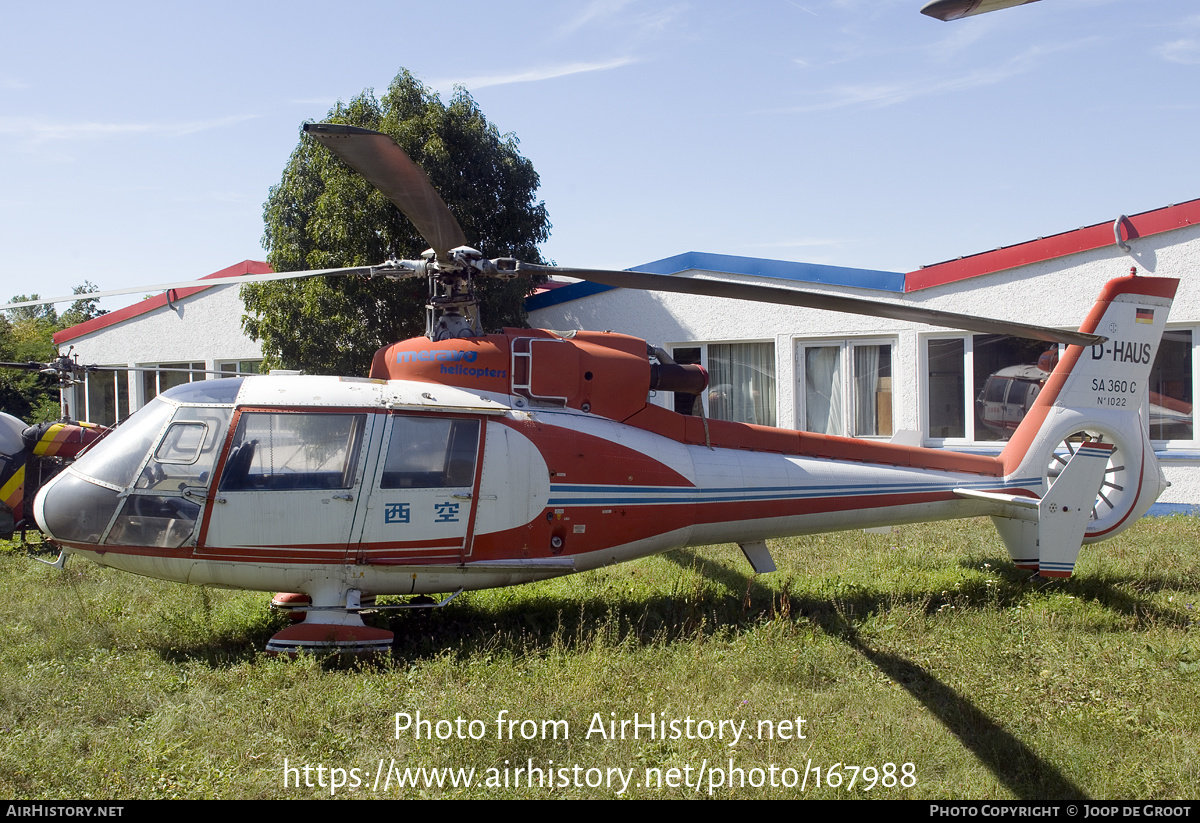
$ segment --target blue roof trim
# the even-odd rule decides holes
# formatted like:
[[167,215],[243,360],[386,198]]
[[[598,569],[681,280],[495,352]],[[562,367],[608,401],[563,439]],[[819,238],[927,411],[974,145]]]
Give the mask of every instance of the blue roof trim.
[[530,296],[525,299],[525,311],[532,311],[571,301],[613,289],[613,287],[584,281],[580,281],[551,290]]
[[[861,269],[827,265],[697,252],[688,252],[637,266],[630,269],[657,274],[673,274],[684,271],[695,270],[764,277],[795,282],[863,288],[900,293],[904,292],[904,273]],[[527,298],[525,304],[527,311],[538,310],[607,291],[613,288],[581,281]]]

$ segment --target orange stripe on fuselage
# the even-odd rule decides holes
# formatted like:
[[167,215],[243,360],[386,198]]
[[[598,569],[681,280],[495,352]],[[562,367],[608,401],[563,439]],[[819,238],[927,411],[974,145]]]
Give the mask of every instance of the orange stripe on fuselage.
[[55,456],[66,442],[73,430],[64,424],[55,424],[45,432],[35,445],[33,449],[33,454],[43,456]]

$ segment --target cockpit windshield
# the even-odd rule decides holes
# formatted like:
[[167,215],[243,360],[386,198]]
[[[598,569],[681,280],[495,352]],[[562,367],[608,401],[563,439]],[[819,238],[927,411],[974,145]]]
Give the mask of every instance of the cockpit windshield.
[[72,465],[73,472],[122,488],[131,485],[137,471],[145,459],[152,445],[175,410],[175,405],[156,398],[120,425]]
[[162,393],[160,397],[182,404],[208,404],[233,405],[243,383],[244,377],[236,377],[193,381],[174,387]]
[[230,418],[242,379],[194,381],[171,389],[148,403],[43,489],[46,526],[53,537],[78,542],[178,548],[193,537],[217,458],[228,432]]

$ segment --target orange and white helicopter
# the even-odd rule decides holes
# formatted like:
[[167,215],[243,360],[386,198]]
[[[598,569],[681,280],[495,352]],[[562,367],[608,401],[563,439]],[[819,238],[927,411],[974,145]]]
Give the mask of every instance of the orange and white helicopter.
[[[680,547],[737,542],[756,571],[773,571],[767,538],[990,514],[1015,564],[1047,576],[1070,576],[1081,545],[1116,535],[1143,514],[1166,486],[1141,420],[1151,369],[1178,281],[1130,275],[1110,282],[1076,333],[805,291],[698,278],[527,265],[512,259],[489,260],[467,246],[461,229],[422,171],[385,135],[349,126],[312,124],[305,129],[373,183],[405,213],[432,247],[421,260],[299,275],[351,273],[430,280],[428,336],[393,344],[377,351],[368,378],[277,375],[196,381],[163,392],[38,491],[33,510],[41,530],[61,549],[56,566],[74,554],[129,572],[192,584],[284,592],[274,602],[303,612],[305,618],[272,636],[267,650],[369,652],[389,648],[393,635],[360,619],[380,595],[416,596],[519,584],[609,565]],[[699,366],[678,365],[642,340],[617,333],[518,329],[483,335],[475,310],[474,277],[562,274],[620,287],[666,290],[825,308],[1067,344],[1054,371],[1000,456],[982,456],[685,416],[647,401],[651,391],[702,392],[708,377]]]

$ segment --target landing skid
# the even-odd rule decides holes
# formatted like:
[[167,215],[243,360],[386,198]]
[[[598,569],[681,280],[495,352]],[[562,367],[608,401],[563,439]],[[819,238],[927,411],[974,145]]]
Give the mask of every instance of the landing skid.
[[404,603],[378,605],[372,595],[364,599],[359,591],[353,589],[345,595],[345,605],[314,605],[311,596],[298,593],[278,593],[272,598],[271,607],[288,611],[294,623],[271,637],[266,646],[267,653],[293,656],[304,653],[370,656],[389,652],[394,638],[394,632],[365,626],[360,615],[366,612],[405,609],[431,609],[445,606],[463,592],[461,588],[438,603],[426,597],[418,597]]

